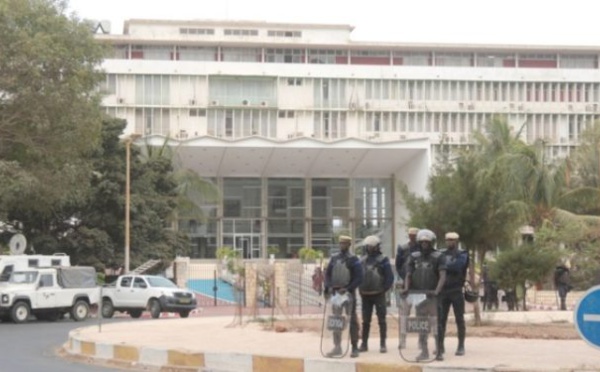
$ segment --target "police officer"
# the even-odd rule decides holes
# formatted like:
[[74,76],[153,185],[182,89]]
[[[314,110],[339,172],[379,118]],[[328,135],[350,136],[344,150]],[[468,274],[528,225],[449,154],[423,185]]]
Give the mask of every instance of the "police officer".
[[[446,271],[441,253],[434,249],[436,237],[432,231],[427,229],[421,229],[417,235],[417,241],[420,246],[420,251],[412,253],[409,257],[407,264],[407,272],[405,284],[405,292],[411,291],[428,292],[432,295],[437,296],[441,291],[446,278]],[[416,312],[418,317],[432,317],[437,316],[437,302],[429,298],[416,307]],[[429,353],[427,343],[427,333],[419,333],[419,345],[422,352],[415,358],[420,361],[429,359]]]
[[458,248],[459,235],[455,232],[448,232],[445,237],[447,249],[442,252],[446,270],[446,279],[439,297],[438,342],[436,360],[443,360],[443,355],[445,351],[444,344],[444,340],[449,311],[451,305],[453,310],[457,328],[458,340],[458,346],[455,355],[461,356],[465,354],[465,343],[466,329],[464,317],[465,309],[465,301],[463,292],[469,261],[468,252]]
[[361,257],[361,262],[364,275],[363,281],[359,288],[362,301],[362,342],[359,351],[364,352],[368,351],[368,341],[373,309],[375,307],[379,327],[380,337],[380,353],[387,353],[386,343],[387,331],[386,317],[387,313],[386,292],[393,286],[394,277],[389,258],[382,254],[380,247],[382,241],[376,236],[372,235],[364,238],[363,245],[366,250],[365,254]]
[[406,244],[398,245],[395,260],[395,266],[399,281],[403,282],[405,280],[406,272],[406,262],[411,253],[418,251],[420,247],[416,239],[419,229],[414,227],[408,228],[408,236],[409,240]]
[[[351,298],[350,315],[350,337],[352,346],[351,357],[355,358],[359,356],[358,341],[358,323],[356,311],[356,289],[362,283],[363,277],[362,266],[358,257],[350,252],[350,248],[352,241],[352,237],[341,235],[339,239],[340,252],[331,257],[325,273],[325,294],[329,296],[337,293],[342,294],[348,293]],[[341,345],[342,339],[341,331],[334,331],[333,335],[334,343],[334,349],[326,356],[331,357],[339,356],[343,354]]]
[[[398,278],[396,285],[396,288],[403,289],[406,275],[406,265],[409,257],[412,253],[420,250],[420,246],[416,240],[419,229],[411,226],[408,230],[408,235],[409,241],[404,244],[398,245],[395,260],[395,267]],[[407,302],[402,301],[398,304],[400,316],[407,316],[410,314],[412,306]],[[403,349],[405,347],[406,339],[406,334],[400,335],[399,349]]]

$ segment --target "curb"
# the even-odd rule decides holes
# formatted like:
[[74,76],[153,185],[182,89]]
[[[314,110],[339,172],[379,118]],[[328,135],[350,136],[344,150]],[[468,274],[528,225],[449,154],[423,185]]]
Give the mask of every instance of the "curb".
[[254,372],[272,372],[276,371],[297,372],[418,372],[440,370],[436,368],[424,368],[418,365],[411,365],[405,366],[394,364],[368,363],[339,360],[327,360],[311,358],[292,358],[227,352],[229,353],[200,352],[194,351],[153,348],[127,345],[116,345],[105,343],[98,343],[80,339],[78,330],[74,330],[69,333],[69,338],[63,349],[64,353],[77,361],[115,366],[126,368],[140,368],[174,372],[208,371],[215,372],[235,371]]

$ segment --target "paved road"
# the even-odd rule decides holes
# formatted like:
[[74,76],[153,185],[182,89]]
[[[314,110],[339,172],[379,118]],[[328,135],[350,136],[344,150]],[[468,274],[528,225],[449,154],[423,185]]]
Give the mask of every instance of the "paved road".
[[[68,332],[75,328],[97,324],[97,319],[89,319],[83,322],[76,322],[67,319],[52,323],[33,320],[24,324],[0,323],[0,372],[106,372],[120,370],[69,362],[57,356],[56,352],[68,338]],[[113,323],[121,321],[116,319],[108,321]]]

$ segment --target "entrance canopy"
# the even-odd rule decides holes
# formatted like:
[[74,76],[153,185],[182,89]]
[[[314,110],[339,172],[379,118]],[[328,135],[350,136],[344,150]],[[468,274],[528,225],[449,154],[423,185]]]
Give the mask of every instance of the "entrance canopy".
[[[401,174],[406,166],[412,174],[416,169],[407,166],[414,160],[420,164],[429,164],[429,154],[430,144],[428,139],[416,139],[388,142],[380,142],[374,143],[352,138],[330,141],[323,141],[311,138],[299,138],[283,141],[276,141],[260,137],[252,137],[236,140],[228,140],[209,136],[183,140],[168,139],[168,144],[176,148],[179,166],[193,170],[203,177],[284,177],[315,178],[387,178],[394,174]],[[161,136],[150,136],[141,140],[151,145],[162,146],[166,139]],[[426,177],[429,172],[428,166],[418,171],[419,175],[406,174],[406,176]]]

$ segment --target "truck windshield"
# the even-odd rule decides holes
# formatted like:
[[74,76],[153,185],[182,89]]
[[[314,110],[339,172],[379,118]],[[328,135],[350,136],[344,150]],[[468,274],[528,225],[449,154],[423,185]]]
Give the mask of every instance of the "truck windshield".
[[156,276],[157,277],[147,277],[148,282],[151,287],[170,288],[177,288],[177,287],[174,283],[169,280],[165,278]]
[[38,272],[34,271],[21,271],[17,272],[13,272],[10,277],[9,282],[15,284],[28,284],[33,283],[37,280]]

